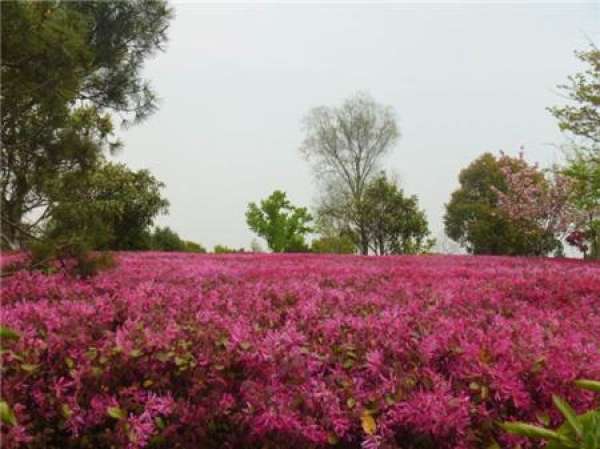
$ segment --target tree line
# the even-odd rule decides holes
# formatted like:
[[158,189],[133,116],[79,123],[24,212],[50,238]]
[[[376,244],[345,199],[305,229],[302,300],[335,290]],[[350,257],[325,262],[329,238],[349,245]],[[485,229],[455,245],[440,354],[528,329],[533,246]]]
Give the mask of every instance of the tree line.
[[[143,63],[152,55],[163,50],[173,13],[166,0],[98,1],[2,2],[2,15],[0,186],[1,244],[3,249],[30,249],[40,265],[54,258],[73,257],[88,264],[93,250],[139,250],[206,251],[200,244],[183,240],[173,229],[154,227],[157,216],[168,213],[169,203],[161,191],[165,185],[147,170],[136,170],[109,160],[107,156],[123,146],[116,135],[119,124],[135,126],[157,110],[157,95],[142,74]],[[419,207],[418,198],[405,192],[382,163],[401,137],[392,107],[379,104],[366,93],[358,93],[337,106],[318,106],[307,113],[303,121],[304,138],[299,151],[313,169],[320,198],[312,211],[292,205],[282,189],[259,202],[248,204],[246,223],[275,252],[305,251],[366,254],[413,254],[431,251],[434,244],[424,211]],[[544,170],[520,157],[485,153],[459,174],[460,188],[451,194],[444,219],[446,234],[472,254],[544,255],[552,253],[561,254],[563,241],[581,250],[586,257],[600,258],[600,52],[595,46],[576,54],[587,69],[570,77],[562,88],[571,101],[565,106],[550,108],[561,129],[573,139],[565,165]],[[240,251],[217,244],[215,252]],[[261,250],[260,244],[254,241],[251,251]]]
[[[526,160],[523,152],[514,158],[502,152],[496,155],[488,152],[481,155],[458,174],[459,186],[445,206],[444,225],[446,235],[471,254],[529,256],[564,255],[564,243],[580,250],[585,258],[600,259],[600,50],[593,46],[575,55],[588,66],[585,71],[569,77],[568,83],[560,87],[571,101],[568,105],[548,108],[558,121],[559,126],[570,138],[565,150],[566,164],[543,168]],[[320,195],[314,218],[305,209],[292,206],[282,191],[276,191],[258,206],[251,202],[246,215],[249,228],[265,239],[271,251],[304,251],[370,254],[412,254],[430,251],[434,246],[424,212],[419,209],[417,196],[406,196],[398,184],[382,170],[382,160],[390,152],[400,135],[391,107],[379,105],[367,93],[358,93],[338,107],[319,107],[309,111],[304,120],[305,137],[300,151],[312,164]],[[315,231],[321,236],[309,246],[305,241],[305,236]]]

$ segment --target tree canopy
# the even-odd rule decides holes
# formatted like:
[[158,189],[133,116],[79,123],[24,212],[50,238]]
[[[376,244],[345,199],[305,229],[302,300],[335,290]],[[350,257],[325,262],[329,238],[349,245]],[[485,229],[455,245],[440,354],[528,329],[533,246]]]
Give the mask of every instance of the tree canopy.
[[2,2],[2,38],[2,134],[0,155],[2,227],[3,241],[18,244],[24,229],[30,233],[36,231],[26,219],[33,213],[45,214],[50,205],[49,190],[59,177],[95,169],[103,151],[115,149],[119,144],[114,135],[113,118],[119,117],[126,122],[135,123],[147,117],[156,107],[156,96],[141,74],[144,61],[163,46],[172,13],[165,0],[135,0],[127,2],[115,1],[91,2],[64,1],[48,2]]
[[418,200],[416,196],[406,197],[403,192],[394,181],[389,179],[383,172],[369,183],[366,189],[362,205],[364,212],[370,250],[377,255],[394,254],[413,254],[428,251],[433,246],[434,240],[427,238],[430,234],[426,217],[424,212],[418,208]]
[[168,201],[161,196],[161,189],[165,186],[146,170],[132,171],[122,164],[104,163],[94,170],[83,174],[71,173],[62,177],[49,189],[50,215],[48,222],[44,224],[46,234],[52,237],[67,240],[71,239],[74,229],[87,242],[90,249],[104,249],[125,250],[144,249],[147,245],[147,233],[156,216],[168,212]]
[[600,49],[592,45],[588,50],[574,52],[579,60],[586,65],[586,69],[569,77],[568,83],[560,86],[561,90],[566,94],[571,103],[550,108],[551,113],[557,118],[560,129],[583,139],[582,144],[596,151],[600,151]]
[[343,233],[338,235],[323,235],[311,242],[311,252],[320,253],[347,254],[354,254],[356,250],[356,247],[353,240],[349,235]]
[[249,204],[246,214],[247,223],[250,229],[265,239],[270,249],[274,252],[295,252],[306,251],[305,235],[311,231],[309,224],[312,219],[306,208],[301,208],[293,206],[288,199],[285,192],[276,190],[267,198],[260,202],[260,206],[253,202]]

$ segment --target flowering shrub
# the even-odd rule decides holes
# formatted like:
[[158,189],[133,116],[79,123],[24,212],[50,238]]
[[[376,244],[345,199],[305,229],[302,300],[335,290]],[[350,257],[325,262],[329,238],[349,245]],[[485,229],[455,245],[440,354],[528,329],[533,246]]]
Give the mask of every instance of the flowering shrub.
[[497,443],[503,448],[517,443],[529,449],[542,443],[507,434],[495,424],[500,421],[522,421],[557,426],[562,417],[552,406],[552,393],[565,398],[578,413],[596,406],[592,392],[582,394],[572,384],[578,378],[600,379],[600,264],[565,260],[446,256],[369,258],[354,256],[295,255],[205,255],[166,253],[122,254],[117,268],[87,280],[23,272],[2,280],[2,325],[17,332],[18,338],[2,339],[2,447],[9,448],[360,448],[481,448]]

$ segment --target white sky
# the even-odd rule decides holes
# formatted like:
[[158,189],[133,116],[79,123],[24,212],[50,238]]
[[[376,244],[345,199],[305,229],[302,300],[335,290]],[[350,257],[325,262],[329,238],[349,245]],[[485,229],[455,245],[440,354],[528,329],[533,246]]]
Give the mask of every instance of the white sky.
[[120,133],[126,148],[116,157],[134,168],[148,168],[167,185],[164,193],[171,203],[170,214],[159,219],[159,224],[170,226],[186,239],[197,241],[210,248],[219,243],[235,247],[248,247],[254,235],[246,227],[244,215],[248,202],[261,200],[276,189],[283,189],[297,206],[312,206],[317,189],[308,165],[297,151],[302,140],[301,119],[312,106],[337,104],[358,90],[367,90],[378,102],[395,107],[403,137],[383,165],[397,174],[406,193],[418,195],[435,235],[443,229],[444,204],[457,186],[458,171],[483,152],[503,150],[514,154],[524,145],[527,158],[547,165],[561,158],[556,145],[564,141],[546,107],[563,102],[555,87],[580,68],[572,51],[585,48],[589,39],[600,44],[600,2],[518,2],[330,4],[308,3],[234,4],[175,3],[176,17],[171,26],[168,49],[147,64],[146,73],[161,99],[161,109],[145,123]]

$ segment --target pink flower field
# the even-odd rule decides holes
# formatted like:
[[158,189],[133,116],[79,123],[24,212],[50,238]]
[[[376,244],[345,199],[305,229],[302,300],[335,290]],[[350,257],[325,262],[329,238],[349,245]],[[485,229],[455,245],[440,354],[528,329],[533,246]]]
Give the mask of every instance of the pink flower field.
[[500,420],[559,423],[560,417],[550,403],[552,393],[563,395],[579,412],[596,405],[591,393],[574,388],[572,381],[580,377],[600,379],[600,264],[566,260],[447,256],[377,257],[300,255],[204,255],[153,253],[121,253],[116,268],[89,280],[22,272],[2,280],[2,324],[18,332],[19,339],[3,339],[2,396],[16,415],[16,425],[2,424],[3,448],[262,448],[487,448],[495,441],[502,447],[540,447],[529,441],[506,436],[496,424]]

